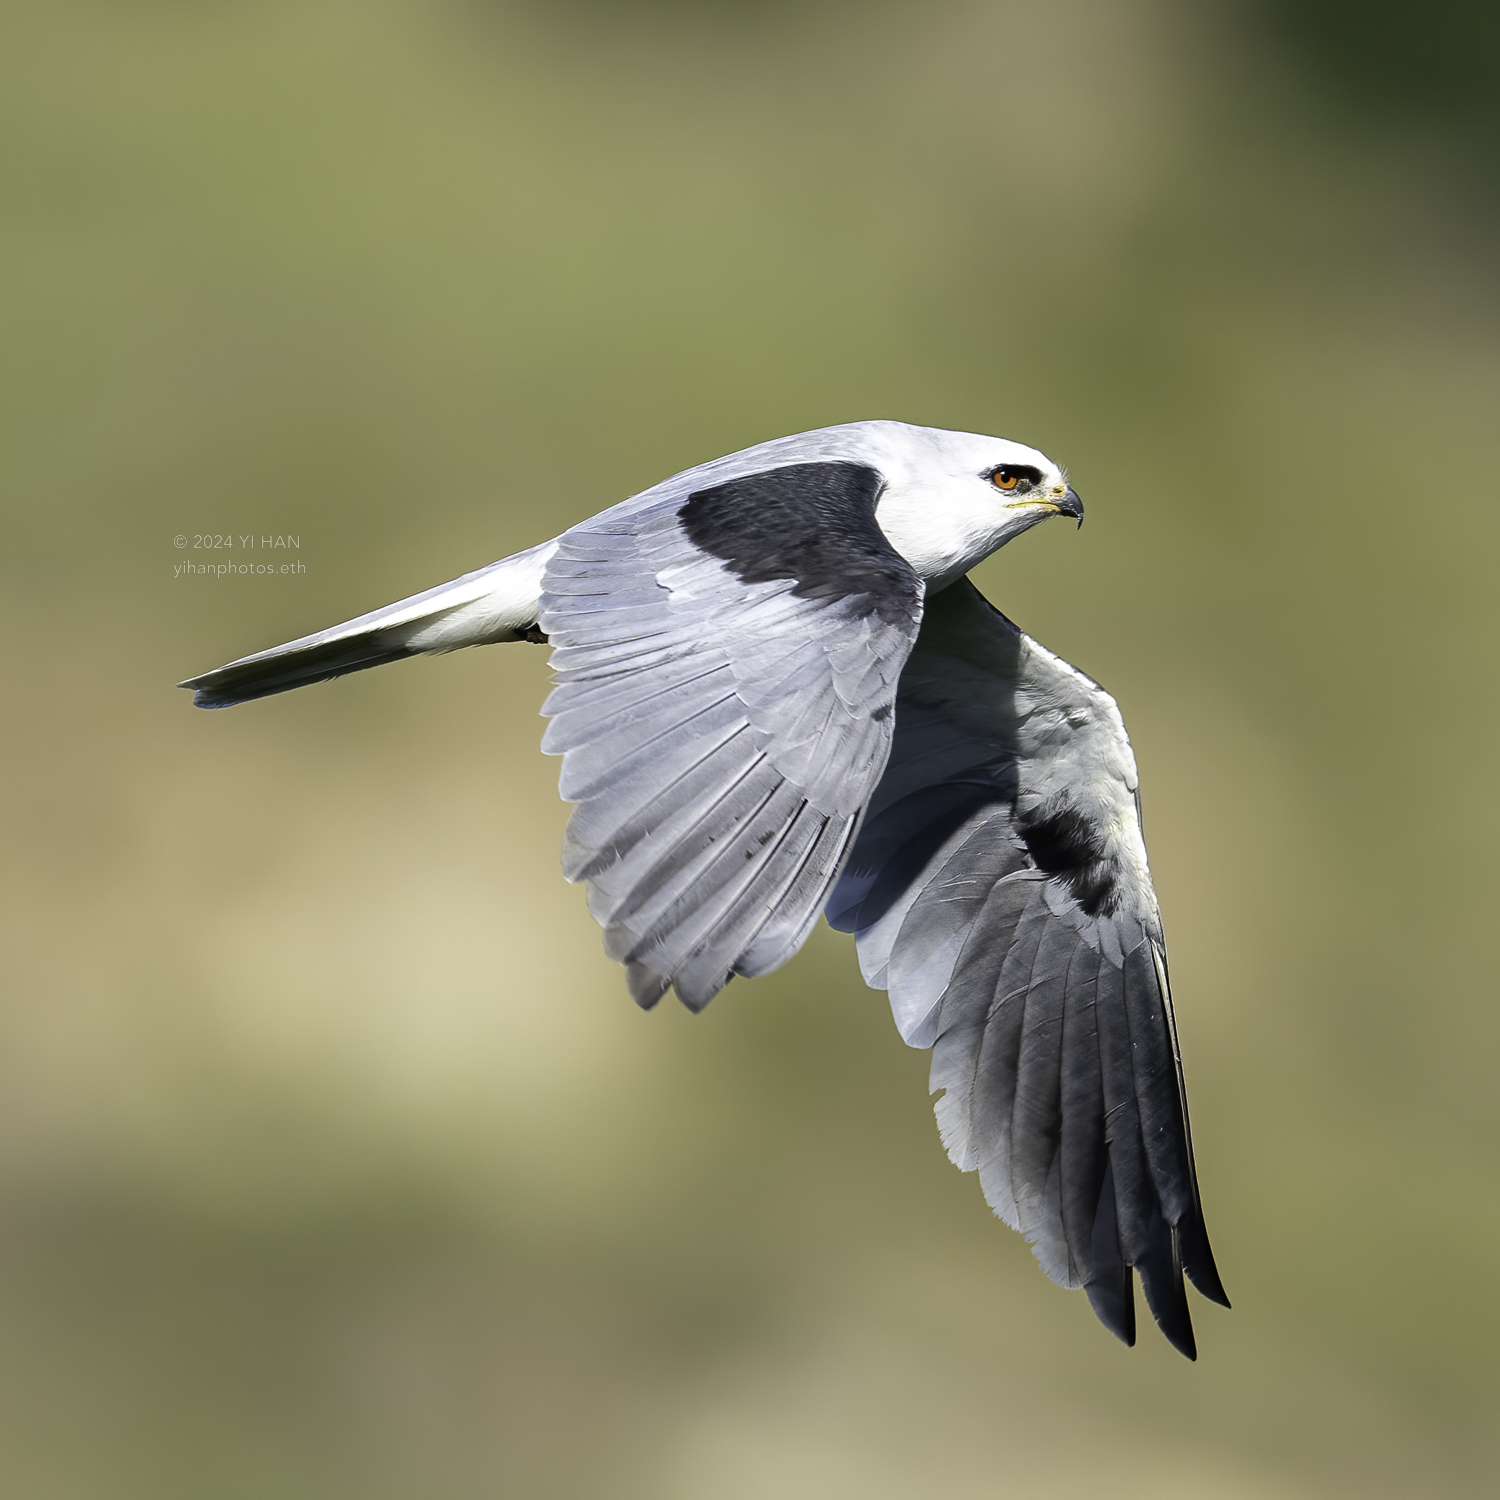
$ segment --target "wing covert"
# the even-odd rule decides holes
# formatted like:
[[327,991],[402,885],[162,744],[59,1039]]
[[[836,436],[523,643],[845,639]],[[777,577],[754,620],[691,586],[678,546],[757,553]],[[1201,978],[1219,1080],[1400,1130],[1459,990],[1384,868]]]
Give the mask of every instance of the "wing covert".
[[1196,1350],[1183,1287],[1184,1271],[1204,1294],[1227,1305],[1205,1232],[1198,1195],[1161,925],[1141,835],[1134,761],[1117,707],[1097,684],[1036,645],[963,580],[928,599],[920,634],[899,682],[893,750],[846,869],[827,906],[830,924],[855,933],[866,982],[888,990],[897,1025],[910,1045],[933,1048],[931,1082],[943,1141],[957,1166],[978,1172],[987,1199],[1002,1219],[1026,1235],[1046,1273],[1065,1287],[1083,1286],[1102,1321],[1127,1343],[1135,1341],[1131,1269],[1139,1270],[1149,1307],[1173,1344],[1191,1358]]

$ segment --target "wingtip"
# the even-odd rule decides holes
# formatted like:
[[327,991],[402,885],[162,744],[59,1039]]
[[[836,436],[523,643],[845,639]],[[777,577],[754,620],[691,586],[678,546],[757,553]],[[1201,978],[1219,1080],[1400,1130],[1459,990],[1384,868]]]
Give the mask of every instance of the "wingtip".
[[1183,1270],[1197,1291],[1208,1300],[1227,1309],[1232,1306],[1222,1282],[1202,1220],[1199,1216],[1191,1224],[1184,1222],[1178,1228]]
[[1106,1165],[1096,1205],[1091,1240],[1091,1270],[1084,1286],[1092,1309],[1103,1325],[1129,1348],[1136,1342],[1136,1318],[1133,1271],[1121,1253],[1112,1163]]
[[1132,1270],[1126,1266],[1120,1279],[1114,1283],[1098,1280],[1086,1282],[1085,1291],[1094,1314],[1107,1330],[1128,1347],[1134,1347],[1137,1335]]
[[1209,1301],[1226,1309],[1232,1309],[1233,1305],[1217,1276],[1216,1270],[1210,1280],[1190,1271],[1189,1277],[1195,1289]]
[[680,974],[671,982],[681,1003],[693,1014],[700,1014],[714,998],[730,983],[734,976],[733,971],[723,971],[705,980],[701,976],[693,978]]
[[633,961],[627,961],[625,965],[628,988],[632,998],[641,1009],[648,1011],[654,1007],[671,986],[671,979],[662,977],[644,965]]
[[1171,1226],[1164,1238],[1154,1235],[1149,1250],[1137,1262],[1148,1307],[1162,1333],[1173,1347],[1190,1360],[1196,1360],[1196,1342],[1189,1309],[1183,1271],[1182,1240],[1178,1226]]
[[1196,1339],[1187,1305],[1185,1290],[1179,1282],[1174,1294],[1169,1294],[1168,1304],[1160,1311],[1153,1307],[1153,1315],[1163,1335],[1175,1350],[1191,1361],[1196,1362],[1197,1356]]

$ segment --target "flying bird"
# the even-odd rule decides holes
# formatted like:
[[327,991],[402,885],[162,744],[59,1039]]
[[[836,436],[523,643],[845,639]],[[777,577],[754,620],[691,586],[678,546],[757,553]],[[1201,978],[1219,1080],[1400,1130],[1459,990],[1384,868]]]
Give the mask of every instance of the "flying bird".
[[549,642],[555,677],[542,749],[562,756],[560,794],[574,805],[562,850],[565,877],[581,883],[637,1004],[649,1009],[670,989],[697,1013],[735,976],[766,975],[796,954],[820,913],[855,940],[865,982],[887,992],[902,1038],[932,1053],[931,1084],[942,1138],[954,1163],[978,1176],[994,1212],[1026,1237],[1049,1278],[1085,1292],[1099,1319],[1127,1345],[1135,1342],[1134,1272],[1167,1339],[1190,1359],[1197,1354],[1183,1279],[1227,1307],[1200,1206],[1161,921],[1148,870],[1133,754],[1115,702],[1098,684],[1024,634],[965,577],[976,564],[1046,518],[1083,518],[1082,502],[1058,466],[1037,450],[1001,438],[871,420],[775,439],[682,472],[530,549],[405,600],[185,681],[199,707],[224,707],[405,658],[501,641]]

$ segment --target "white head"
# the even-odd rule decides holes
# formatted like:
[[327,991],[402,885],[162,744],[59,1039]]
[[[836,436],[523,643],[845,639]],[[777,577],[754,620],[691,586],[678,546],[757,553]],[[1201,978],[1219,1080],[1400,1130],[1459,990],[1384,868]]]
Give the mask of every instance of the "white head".
[[856,424],[863,456],[887,478],[875,514],[890,543],[935,589],[952,582],[1003,545],[1041,521],[1060,514],[1082,521],[1083,505],[1060,468],[1037,449],[996,437],[881,421]]

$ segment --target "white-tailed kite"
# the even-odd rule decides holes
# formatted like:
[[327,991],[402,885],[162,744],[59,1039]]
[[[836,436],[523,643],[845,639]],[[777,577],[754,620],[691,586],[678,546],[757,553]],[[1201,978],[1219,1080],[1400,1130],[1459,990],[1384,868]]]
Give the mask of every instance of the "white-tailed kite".
[[555,679],[543,749],[562,756],[561,795],[574,804],[562,857],[566,878],[580,882],[637,1002],[648,1009],[670,988],[697,1012],[734,977],[767,974],[794,956],[820,913],[855,938],[866,983],[887,992],[903,1039],[933,1053],[931,1083],[944,1145],[961,1170],[976,1170],[994,1212],[1026,1236],[1047,1275],[1066,1288],[1084,1287],[1098,1318],[1128,1345],[1136,1336],[1132,1268],[1166,1337],[1189,1358],[1196,1352],[1182,1276],[1227,1307],[1200,1208],[1159,910],[1149,878],[1132,752],[1115,702],[1093,681],[1031,640],[981,596],[965,573],[1044,518],[1084,514],[1060,469],[1037,450],[998,438],[871,420],[770,441],[681,473],[523,553],[348,622],[188,680],[200,707],[223,707],[410,656],[502,641],[550,641]]

